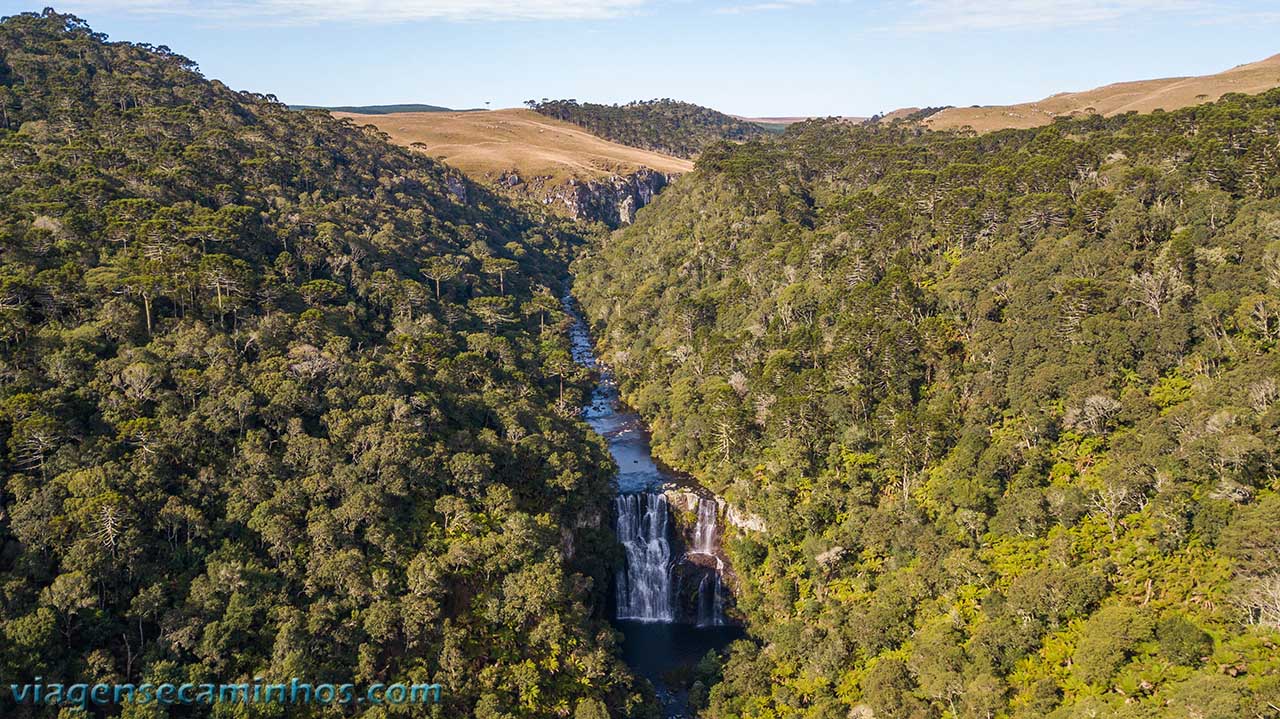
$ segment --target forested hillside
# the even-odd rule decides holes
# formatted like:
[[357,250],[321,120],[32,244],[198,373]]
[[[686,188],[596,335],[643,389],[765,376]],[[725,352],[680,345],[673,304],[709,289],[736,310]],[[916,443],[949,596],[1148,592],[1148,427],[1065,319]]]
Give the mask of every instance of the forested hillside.
[[971,136],[816,120],[791,127],[780,141],[713,146],[702,154],[696,170],[577,266],[576,288],[630,402],[650,421],[658,454],[764,519],[768,530],[729,542],[754,641],[738,643],[705,713],[709,717],[947,717],[1275,717],[1280,705],[1280,217],[1280,91],[1172,112],[1059,122],[1042,129]]
[[[162,47],[107,42],[78,19],[45,11],[0,22],[0,628],[0,673],[7,682],[233,682],[238,681],[439,682],[443,704],[400,713],[436,717],[623,716],[642,707],[601,618],[610,567],[597,563],[614,544],[606,523],[612,463],[601,442],[574,414],[582,399],[557,298],[568,254],[582,241],[567,224],[527,214],[430,160],[320,111],[301,111],[203,79],[190,61]],[[224,706],[183,716],[291,716],[358,713],[338,708]],[[154,707],[125,709],[128,716],[160,716]],[[4,717],[31,710],[5,703]]]
[[625,105],[608,105],[564,100],[530,101],[526,103],[531,109],[544,115],[581,126],[596,135],[622,144],[684,158],[694,158],[705,148],[719,140],[741,141],[770,135],[770,131],[759,124],[744,121],[699,105],[667,99],[631,102]]

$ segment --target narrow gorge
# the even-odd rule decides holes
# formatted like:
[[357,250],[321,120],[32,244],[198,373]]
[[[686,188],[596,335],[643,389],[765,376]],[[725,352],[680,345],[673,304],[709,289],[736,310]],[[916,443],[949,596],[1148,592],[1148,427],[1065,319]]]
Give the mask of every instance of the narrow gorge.
[[729,506],[693,481],[658,465],[651,453],[647,433],[639,415],[623,407],[612,372],[595,358],[588,326],[569,296],[563,304],[573,319],[571,334],[573,360],[593,373],[597,382],[582,415],[588,425],[605,439],[618,468],[614,523],[617,538],[625,553],[625,564],[615,575],[613,616],[624,637],[624,659],[637,673],[653,683],[667,719],[690,717],[688,679],[695,665],[708,651],[721,649],[745,635],[732,598],[732,569],[721,547]]

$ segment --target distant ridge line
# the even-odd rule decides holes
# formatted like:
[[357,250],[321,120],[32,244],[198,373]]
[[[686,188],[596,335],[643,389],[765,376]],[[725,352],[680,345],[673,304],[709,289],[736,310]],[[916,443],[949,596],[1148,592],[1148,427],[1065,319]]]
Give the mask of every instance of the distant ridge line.
[[347,112],[361,114],[388,114],[404,112],[478,112],[485,111],[481,108],[458,109],[419,103],[406,103],[402,104],[351,106],[290,105],[290,109],[321,109],[338,112]]
[[1052,123],[1056,118],[1094,115],[1113,116],[1129,112],[1148,113],[1157,110],[1169,111],[1216,101],[1228,93],[1259,94],[1280,86],[1280,53],[1259,61],[1237,65],[1230,69],[1209,75],[1169,77],[1115,82],[1088,90],[1059,92],[1040,100],[1006,105],[990,105],[950,108],[926,117],[922,122],[930,128],[944,130],[968,127],[979,133],[1002,129],[1039,127]]

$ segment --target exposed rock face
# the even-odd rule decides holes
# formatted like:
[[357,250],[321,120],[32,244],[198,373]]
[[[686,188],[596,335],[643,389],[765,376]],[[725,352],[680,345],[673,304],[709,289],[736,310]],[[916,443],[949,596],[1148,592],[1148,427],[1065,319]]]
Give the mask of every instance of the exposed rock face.
[[576,550],[573,532],[567,528],[562,527],[560,532],[561,536],[561,542],[560,546],[561,556],[567,561],[572,561],[576,555]]
[[454,195],[459,202],[466,204],[468,201],[467,182],[463,177],[450,173],[445,177],[445,183],[450,193]]
[[[762,533],[768,530],[763,519],[745,510],[737,508],[721,497],[711,494],[718,506],[721,514],[729,525],[745,531]],[[666,490],[666,494],[671,505],[674,509],[689,513],[696,513],[701,496],[691,490],[680,488]]]
[[597,511],[593,510],[579,515],[575,520],[574,529],[581,529],[586,528],[597,529],[602,525],[602,519],[601,514]]
[[613,228],[632,223],[638,210],[649,203],[672,179],[660,172],[646,168],[627,175],[614,175],[598,180],[587,181],[572,179],[563,184],[551,184],[546,177],[523,178],[513,171],[496,179],[498,186],[539,199],[545,204],[563,207],[572,218],[601,222]]
[[752,532],[762,533],[767,531],[767,527],[763,519],[745,510],[738,509],[731,505],[726,504],[725,514],[727,523],[739,529]]
[[702,497],[698,494],[690,490],[681,488],[669,489],[665,491],[670,505],[674,511],[691,514],[696,514],[698,506]]
[[676,621],[705,626],[739,623],[740,617],[735,607],[733,588],[737,581],[722,545],[727,502],[712,494],[673,486],[664,491],[673,519],[677,560],[672,570]]

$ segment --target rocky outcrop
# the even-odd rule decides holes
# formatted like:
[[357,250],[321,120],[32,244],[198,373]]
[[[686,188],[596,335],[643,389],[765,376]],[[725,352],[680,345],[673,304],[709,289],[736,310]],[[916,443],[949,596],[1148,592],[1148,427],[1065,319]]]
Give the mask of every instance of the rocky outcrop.
[[663,173],[645,168],[627,175],[614,175],[596,180],[571,179],[558,185],[546,177],[523,178],[518,173],[509,172],[497,178],[496,184],[501,188],[529,196],[562,210],[575,219],[601,222],[613,228],[632,223],[638,210],[651,202],[672,179]]
[[759,533],[763,533],[767,531],[767,527],[763,519],[745,510],[736,508],[732,505],[726,504],[725,514],[727,522],[736,528],[746,531]]
[[[743,509],[738,508],[719,496],[712,494],[707,494],[716,501],[719,511],[729,525],[744,531],[762,533],[767,531],[767,527],[763,519]],[[669,502],[674,509],[686,512],[695,512],[702,496],[691,490],[683,488],[671,488],[666,491]]]
[[462,204],[467,204],[468,198],[467,181],[461,176],[452,172],[445,176],[445,184],[450,193]]
[[692,490],[680,487],[665,489],[665,493],[672,510],[676,512],[690,515],[696,518],[696,513],[701,500],[702,496]]
[[676,620],[703,626],[740,623],[741,615],[736,609],[734,590],[738,582],[723,547],[726,511],[729,505],[722,499],[707,491],[669,485],[664,491],[672,515],[678,560],[672,568]]

